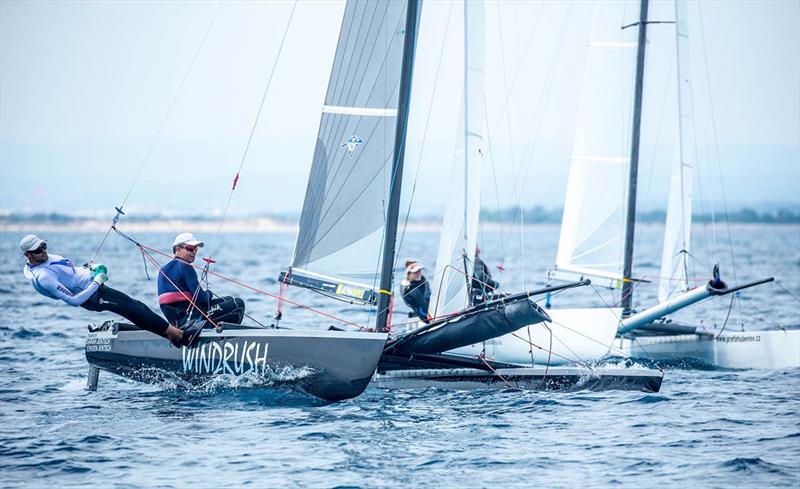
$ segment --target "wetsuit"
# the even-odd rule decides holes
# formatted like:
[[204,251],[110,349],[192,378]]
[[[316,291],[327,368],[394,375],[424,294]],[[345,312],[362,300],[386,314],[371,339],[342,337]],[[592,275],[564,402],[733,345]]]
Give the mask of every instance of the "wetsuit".
[[110,311],[124,317],[138,327],[165,337],[168,323],[142,303],[111,287],[100,285],[93,281],[92,271],[85,267],[74,267],[70,260],[49,253],[47,261],[39,264],[26,264],[22,272],[38,293],[55,300],[61,300],[70,305],[97,312]]
[[477,255],[474,261],[474,268],[473,277],[471,283],[471,299],[473,305],[482,303],[489,299],[496,289],[501,285],[492,278],[489,268]]
[[191,300],[199,308],[214,322],[224,322],[241,324],[244,316],[245,306],[243,299],[231,297],[214,297],[208,292],[201,288],[194,267],[181,259],[175,258],[161,268],[158,279],[158,291],[160,308],[170,322],[179,325],[184,325],[190,320],[205,318],[196,308],[191,305]]
[[431,291],[429,283],[424,276],[418,281],[412,281],[404,280],[400,283],[402,287],[401,291],[403,300],[412,310],[415,315],[425,322],[429,322],[428,311],[431,295]]

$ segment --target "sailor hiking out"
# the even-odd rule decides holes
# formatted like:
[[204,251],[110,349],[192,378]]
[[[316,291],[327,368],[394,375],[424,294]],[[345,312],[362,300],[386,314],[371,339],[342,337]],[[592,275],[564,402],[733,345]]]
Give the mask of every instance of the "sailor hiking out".
[[241,298],[227,297],[214,297],[212,292],[201,288],[195,269],[191,264],[196,260],[197,251],[205,244],[190,233],[180,233],[173,241],[174,258],[162,267],[158,280],[158,298],[161,309],[169,321],[182,326],[189,324],[193,321],[204,319],[204,315],[213,322],[224,322],[241,324],[245,310],[245,303]]
[[401,283],[403,300],[413,311],[409,316],[411,317],[416,316],[426,323],[430,321],[428,311],[431,295],[431,290],[429,282],[424,276],[422,272],[423,268],[418,262],[411,260],[406,262],[406,277]]
[[21,240],[20,247],[27,260],[22,272],[37,292],[46,297],[56,300],[61,300],[70,305],[97,312],[110,311],[122,316],[140,328],[152,332],[170,340],[176,346],[184,345],[184,333],[179,329],[169,324],[140,301],[136,300],[117,290],[105,285],[108,278],[106,265],[92,264],[75,267],[70,260],[58,255],[48,254],[46,241],[31,233]]

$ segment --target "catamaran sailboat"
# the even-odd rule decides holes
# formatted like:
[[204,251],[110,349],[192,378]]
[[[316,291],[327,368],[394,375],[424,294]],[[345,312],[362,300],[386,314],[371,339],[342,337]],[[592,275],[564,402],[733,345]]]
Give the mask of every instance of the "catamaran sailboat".
[[[659,391],[664,372],[650,369],[598,369],[571,366],[553,370],[543,355],[539,366],[532,366],[529,343],[522,359],[499,359],[485,346],[512,337],[516,331],[547,345],[548,328],[563,329],[534,302],[547,294],[587,284],[589,281],[578,281],[561,286],[507,295],[478,305],[472,305],[470,286],[477,234],[480,203],[480,173],[483,154],[484,112],[483,102],[484,54],[483,38],[484,2],[464,2],[464,80],[462,108],[447,204],[444,216],[432,286],[432,297],[428,312],[434,319],[428,324],[413,324],[393,332],[382,357],[375,380],[377,386],[393,388],[434,387],[456,389],[492,388],[553,389],[576,388],[614,388]],[[589,343],[579,333],[572,336],[580,340],[566,345],[550,345],[549,358],[558,358],[561,352],[571,349],[589,349],[602,356],[607,352],[616,328],[615,323],[608,328],[605,338]]]
[[[196,347],[176,349],[160,337],[126,324],[112,323],[90,332],[86,344],[86,356],[90,366],[90,384],[96,385],[98,368],[139,380],[156,380],[168,374],[196,384],[221,375],[254,374],[272,381],[286,377],[292,386],[326,400],[335,401],[358,396],[369,384],[387,341],[386,327],[394,254],[394,232],[397,220],[386,222],[384,218],[399,194],[413,60],[417,2],[375,1],[349,1],[346,7],[320,122],[317,143],[291,269],[281,277],[284,284],[305,286],[336,299],[354,301],[381,309],[376,322],[357,331],[327,330],[331,320],[319,318],[315,329],[300,329],[289,314],[283,316],[280,329],[220,324],[218,330],[202,330]],[[381,285],[364,285],[336,272],[361,272],[360,265],[371,267],[382,263],[380,274],[373,274]],[[345,321],[357,325],[356,317]]]
[[[692,178],[695,157],[689,61],[687,6],[685,0],[674,1],[674,22],[662,17],[653,20],[648,17],[649,0],[641,0],[638,19],[625,19],[630,5],[623,2],[597,2],[584,78],[555,267],[548,274],[548,281],[591,279],[594,285],[622,291],[619,305],[581,309],[547,308],[554,324],[563,328],[553,332],[558,344],[573,347],[569,354],[559,355],[553,362],[566,363],[568,357],[585,362],[598,361],[605,357],[630,357],[661,361],[698,362],[725,368],[775,368],[800,366],[800,329],[747,332],[723,332],[673,323],[666,316],[707,298],[729,295],[749,287],[769,282],[770,278],[729,288],[720,278],[716,267],[706,283],[692,289],[689,278]],[[654,24],[652,29],[673,29],[677,64],[678,105],[677,109],[678,145],[672,175],[661,271],[658,304],[636,312],[632,306],[634,288],[648,281],[633,275],[633,259],[639,153],[645,66],[648,24]],[[520,362],[531,355],[530,341],[524,335],[504,337],[486,345],[476,345],[471,349],[484,348],[499,361]],[[532,343],[541,344],[547,339],[540,337]]]

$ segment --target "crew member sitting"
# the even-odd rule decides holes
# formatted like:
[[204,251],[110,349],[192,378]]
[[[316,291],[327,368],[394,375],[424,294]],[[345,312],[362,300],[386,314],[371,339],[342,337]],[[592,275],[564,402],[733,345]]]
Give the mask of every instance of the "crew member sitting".
[[212,292],[201,289],[195,268],[191,265],[195,260],[198,250],[205,244],[190,233],[181,233],[173,241],[174,258],[162,267],[158,279],[158,291],[160,307],[168,320],[182,326],[207,318],[215,323],[224,322],[240,324],[244,318],[245,304],[241,298],[227,297],[213,297]]
[[408,315],[411,317],[416,316],[426,323],[430,321],[428,314],[429,303],[431,296],[431,289],[429,283],[422,273],[423,267],[416,261],[410,260],[406,262],[406,277],[401,283],[401,287],[402,297],[405,303],[412,309],[413,313]]
[[176,346],[186,345],[190,335],[185,335],[183,331],[169,324],[140,301],[133,299],[125,294],[103,284],[108,280],[107,267],[101,264],[96,264],[74,267],[71,261],[61,256],[47,253],[47,243],[37,236],[30,233],[21,240],[19,247],[28,260],[22,272],[37,292],[46,297],[57,300],[61,300],[70,305],[97,312],[110,311],[122,316],[140,328],[152,332],[170,340]]
[[471,282],[471,300],[473,305],[481,304],[492,298],[495,294],[496,289],[500,288],[500,283],[494,280],[491,275],[489,268],[480,257],[481,248],[476,245],[475,252],[473,276]]

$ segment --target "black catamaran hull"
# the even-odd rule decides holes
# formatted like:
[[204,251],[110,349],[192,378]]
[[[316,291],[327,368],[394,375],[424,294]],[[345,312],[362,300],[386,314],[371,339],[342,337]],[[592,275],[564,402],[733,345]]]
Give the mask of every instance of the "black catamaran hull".
[[454,390],[495,389],[546,390],[632,390],[650,392],[659,392],[663,378],[663,371],[651,369],[606,368],[556,367],[543,367],[520,367],[502,368],[491,371],[468,368],[421,369],[387,371],[376,375],[373,382],[376,387],[392,389],[436,388]]
[[567,367],[525,366],[470,356],[457,355],[448,353],[405,356],[401,354],[389,355],[385,353],[379,364],[373,383],[378,387],[396,389],[423,388],[432,387],[455,390],[487,389],[556,390],[635,390],[649,392],[659,392],[663,378],[663,371],[658,369],[601,367]]
[[361,394],[369,383],[382,352],[387,335],[383,333],[371,333],[328,331],[303,331],[232,327],[220,333],[211,330],[203,331],[197,344],[192,348],[176,348],[162,338],[126,324],[114,323],[99,331],[89,332],[86,344],[86,358],[91,366],[137,380],[156,383],[166,375],[174,375],[193,384],[201,384],[221,375],[255,375],[269,381],[271,385],[287,384],[302,391],[328,401],[337,401],[355,397]]

